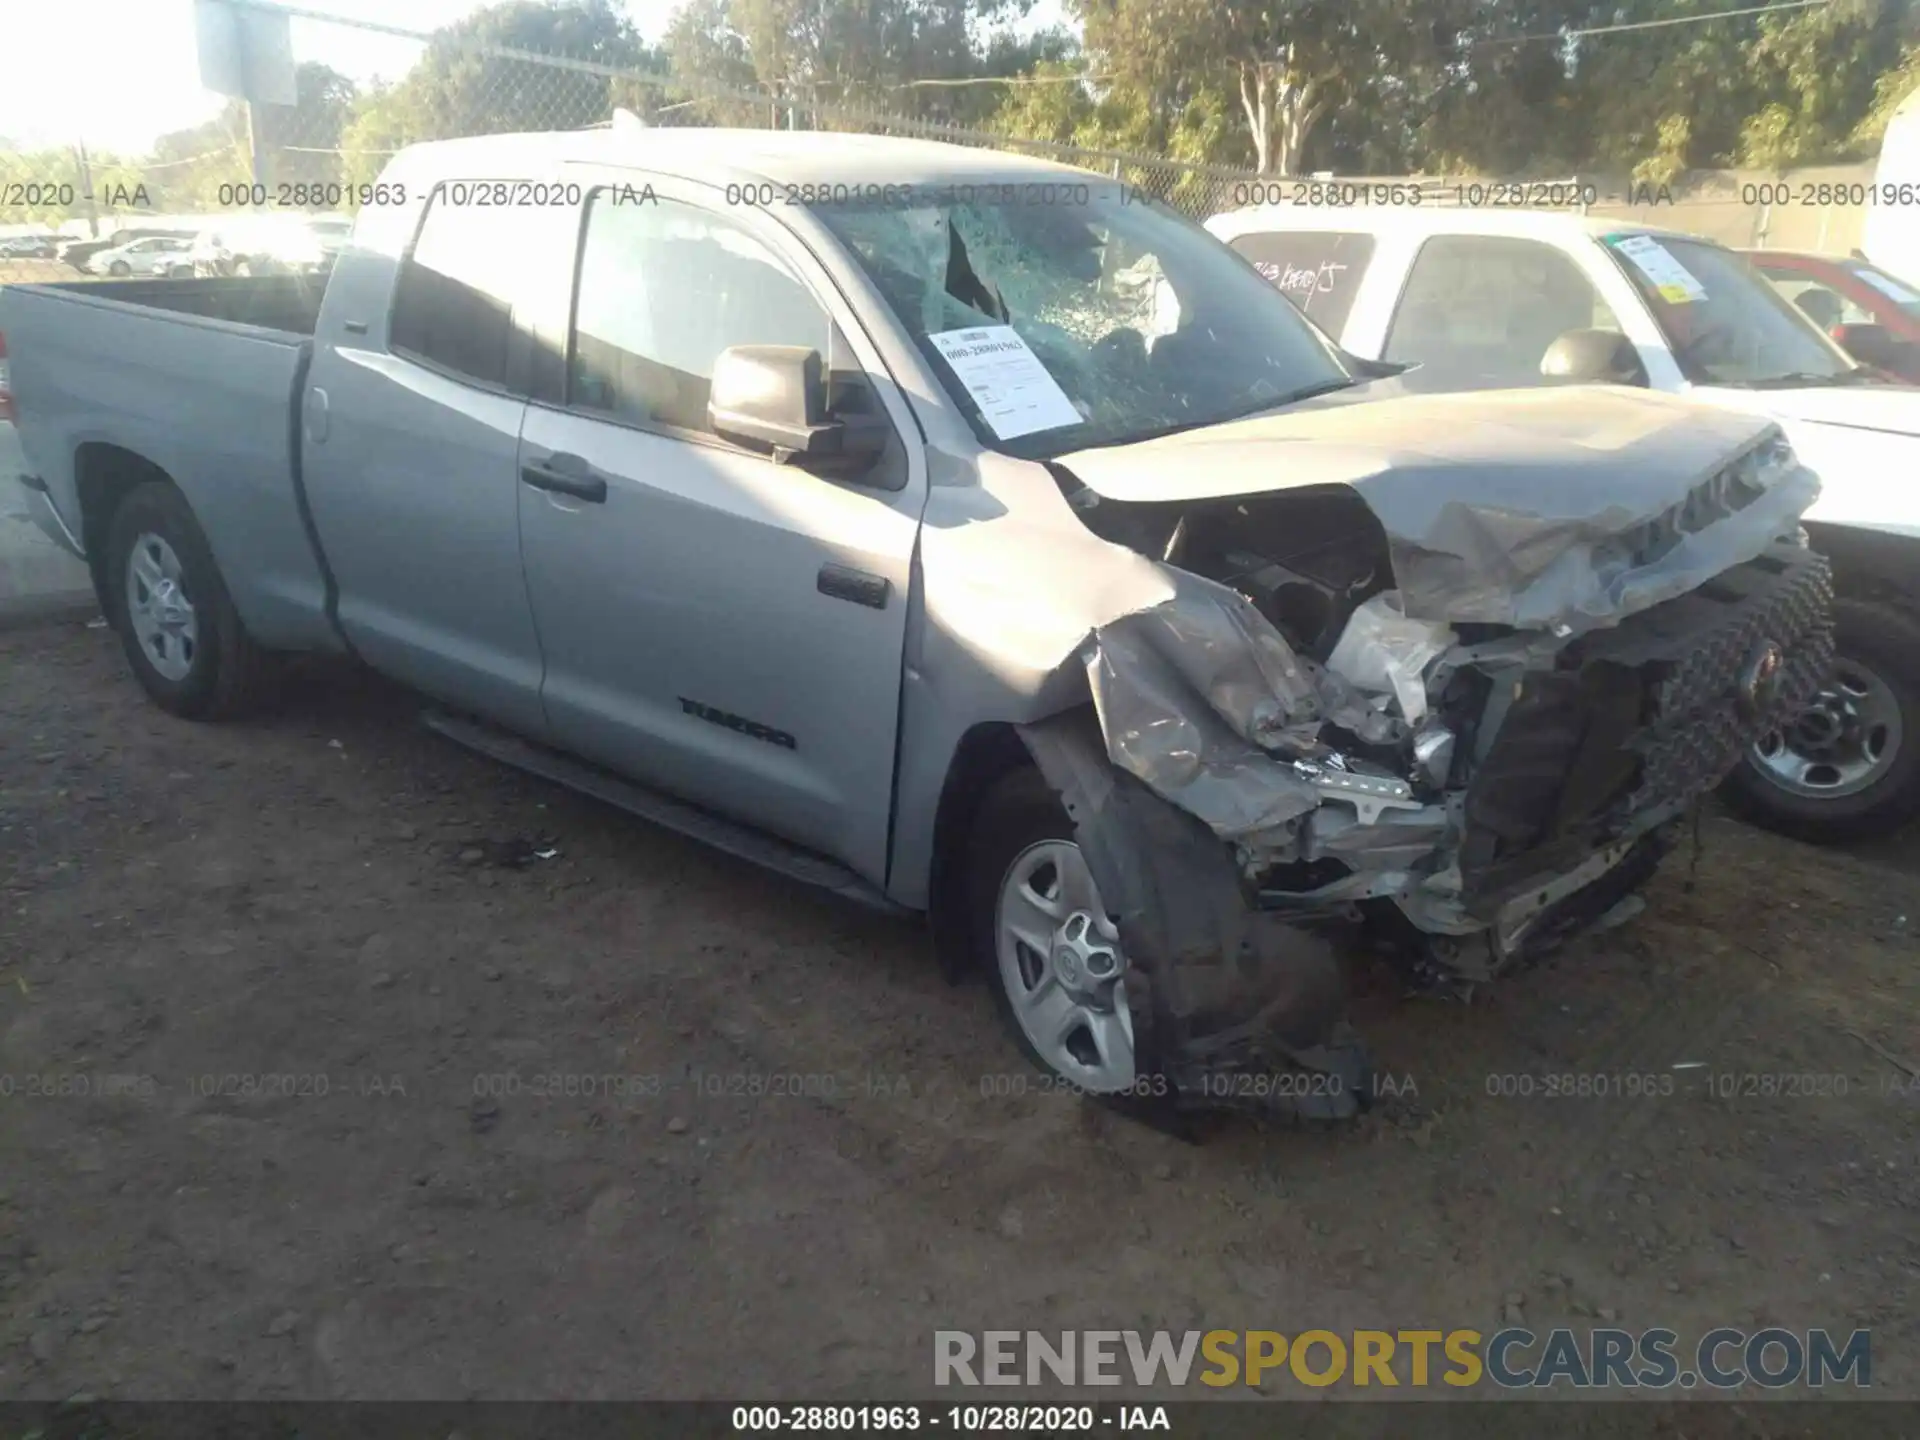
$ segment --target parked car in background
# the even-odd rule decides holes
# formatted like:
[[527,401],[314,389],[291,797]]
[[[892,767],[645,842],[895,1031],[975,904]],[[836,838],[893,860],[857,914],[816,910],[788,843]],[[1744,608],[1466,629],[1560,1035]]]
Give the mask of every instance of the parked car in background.
[[57,256],[58,241],[56,235],[48,234],[15,236],[0,240],[0,259],[48,259]]
[[[406,202],[372,209],[323,289],[292,276],[167,285],[7,287],[0,312],[39,522],[88,558],[133,673],[158,705],[189,718],[232,714],[261,689],[273,649],[346,651],[449,706],[438,727],[466,743],[808,882],[927,917],[941,958],[990,982],[1019,1044],[1062,1084],[1147,1100],[1352,1114],[1371,1083],[1330,935],[1358,923],[1429,986],[1487,982],[1598,922],[1627,919],[1699,797],[1814,691],[1828,663],[1827,563],[1798,537],[1817,484],[1769,420],[1612,388],[1424,397],[1339,351],[1199,226],[1107,177],[978,149],[848,134],[666,129],[484,137],[412,146],[382,176]],[[555,205],[474,207],[458,198],[476,174],[562,197]],[[741,206],[804,185],[846,203]]]
[[97,255],[105,251],[126,246],[139,239],[150,238],[171,238],[191,241],[195,232],[175,227],[159,227],[136,225],[122,228],[105,237],[94,237],[65,241],[58,245],[57,258],[82,274],[91,273],[90,262]]
[[132,277],[191,275],[190,242],[184,238],[160,236],[137,239],[123,245],[95,253],[87,262],[88,273],[119,278]]
[[352,221],[343,216],[275,214],[271,215],[240,215],[202,231],[193,241],[191,260],[194,275],[218,276],[319,273],[330,266],[351,237]]
[[1920,288],[1864,260],[1790,252],[1759,250],[1742,252],[1768,281],[1859,362],[1876,366],[1912,383],[1920,383]]
[[1221,214],[1206,222],[1344,347],[1358,356],[1417,364],[1404,380],[1417,391],[1457,391],[1600,381],[1684,395],[1707,404],[1775,418],[1823,487],[1805,522],[1815,544],[1834,561],[1838,659],[1831,682],[1804,715],[1762,740],[1728,789],[1732,802],[1763,823],[1808,839],[1838,839],[1887,831],[1920,811],[1920,483],[1920,391],[1857,362],[1739,255],[1711,241],[1633,222],[1561,213],[1434,208],[1321,208],[1276,206]]

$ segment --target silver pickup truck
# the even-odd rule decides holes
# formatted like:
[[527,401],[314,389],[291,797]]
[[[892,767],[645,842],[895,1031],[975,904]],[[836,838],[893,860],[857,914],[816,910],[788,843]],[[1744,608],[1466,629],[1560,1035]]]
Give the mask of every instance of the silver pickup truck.
[[1171,211],[1101,176],[993,153],[861,136],[620,128],[425,144],[395,159],[330,275],[9,287],[0,298],[10,391],[44,527],[86,560],[139,683],[174,714],[219,718],[270,689],[275,651],[342,651],[436,699],[435,723],[454,738],[813,883],[926,917],[949,972],[984,971],[1028,1054],[1065,1083],[1157,1104],[1239,1102],[1338,1116],[1367,1101],[1368,1057],[1347,1023],[1339,944],[1352,933],[1386,944],[1424,985],[1477,985],[1633,908],[1689,807],[1816,686],[1829,657],[1827,573],[1798,527],[1819,486],[1768,421],[1595,386],[1441,397],[1403,394],[1393,367],[1343,353],[1231,250]]

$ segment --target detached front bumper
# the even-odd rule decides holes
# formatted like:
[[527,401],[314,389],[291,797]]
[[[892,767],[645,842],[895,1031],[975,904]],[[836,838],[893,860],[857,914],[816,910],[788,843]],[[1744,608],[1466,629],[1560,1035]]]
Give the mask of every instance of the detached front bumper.
[[1636,837],[1697,801],[1731,774],[1751,747],[1800,711],[1816,692],[1832,661],[1830,569],[1825,558],[1796,544],[1782,543],[1701,587],[1570,645],[1551,670],[1537,669],[1508,680],[1501,711],[1484,722],[1465,794],[1459,862],[1462,900],[1468,914],[1490,921],[1550,880],[1583,865],[1595,852]]
[[1673,825],[1738,766],[1753,745],[1792,719],[1816,692],[1832,660],[1830,571],[1824,556],[1785,542],[1700,588],[1568,646],[1553,667],[1494,674],[1460,803],[1461,829],[1452,853],[1392,900],[1422,939],[1424,964],[1438,974],[1479,981],[1540,955],[1591,925],[1616,917],[1671,845]]

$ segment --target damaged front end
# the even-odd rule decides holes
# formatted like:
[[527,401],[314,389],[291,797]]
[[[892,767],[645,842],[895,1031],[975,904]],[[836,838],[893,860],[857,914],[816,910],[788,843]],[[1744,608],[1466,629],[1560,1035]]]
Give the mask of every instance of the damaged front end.
[[1467,987],[1537,957],[1576,932],[1629,917],[1685,813],[1815,692],[1830,658],[1828,565],[1798,538],[1798,520],[1818,485],[1771,435],[1660,511],[1546,516],[1515,504],[1384,503],[1361,484],[1181,503],[1112,501],[1082,487],[1069,465],[1056,474],[1089,529],[1159,559],[1175,591],[1168,600],[1096,627],[1084,652],[1097,723],[1064,719],[1022,732],[1073,816],[1104,895],[1116,895],[1141,1046],[1191,1095],[1230,1099],[1244,1074],[1362,1075],[1364,1063],[1346,1041],[1328,931],[1355,924],[1385,942],[1423,987]]

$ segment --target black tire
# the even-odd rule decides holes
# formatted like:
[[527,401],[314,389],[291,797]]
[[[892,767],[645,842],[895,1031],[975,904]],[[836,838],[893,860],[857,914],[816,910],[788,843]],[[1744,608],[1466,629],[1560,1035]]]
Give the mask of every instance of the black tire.
[[114,277],[121,278],[129,277],[132,273],[130,265],[123,261],[115,261],[109,265],[109,274]]
[[1861,791],[1828,799],[1796,795],[1773,782],[1748,757],[1722,788],[1723,797],[1734,811],[1757,825],[1810,843],[1825,844],[1876,838],[1898,829],[1920,812],[1920,622],[1911,611],[1894,604],[1844,597],[1834,601],[1835,655],[1854,658],[1884,681],[1899,707],[1901,739],[1885,771]]
[[[197,720],[229,719],[257,708],[270,686],[269,656],[249,637],[233,605],[204,534],[182,494],[171,484],[155,481],[131,490],[114,514],[108,533],[106,556],[109,614],[136,678],[155,703],[174,715]],[[159,672],[135,633],[128,592],[128,565],[134,546],[143,534],[159,535],[180,558],[180,587],[193,607],[199,638],[185,676],[175,680]]]
[[968,926],[974,960],[985,977],[1007,1029],[1028,1061],[1043,1074],[1062,1080],[1067,1078],[1035,1049],[1018,1020],[1001,971],[997,951],[997,913],[1000,889],[1011,864],[1030,846],[1042,840],[1076,840],[1074,826],[1057,796],[1037,770],[1026,767],[1004,776],[988,793],[976,814],[970,848],[967,878]]

